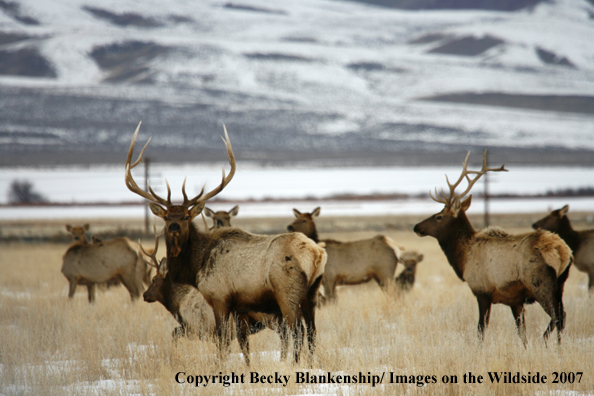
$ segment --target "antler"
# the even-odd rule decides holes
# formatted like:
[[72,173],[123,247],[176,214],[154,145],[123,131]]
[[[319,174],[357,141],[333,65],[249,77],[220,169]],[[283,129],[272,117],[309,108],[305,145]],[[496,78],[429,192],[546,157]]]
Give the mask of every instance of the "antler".
[[[126,162],[125,182],[127,187],[133,192],[152,202],[159,203],[165,206],[171,206],[171,188],[166,180],[167,190],[167,201],[157,195],[148,183],[149,193],[140,188],[132,177],[131,170],[141,162],[143,154],[151,139],[149,139],[141,151],[137,160],[133,164],[131,162],[136,140],[141,123],[139,122],[132,139]],[[200,202],[204,202],[220,193],[233,177],[236,170],[236,163],[232,148],[225,125],[223,125],[224,128],[225,138],[222,138],[226,148],[231,169],[227,177],[223,167],[222,180],[220,185],[205,195],[204,196],[204,186],[199,194],[192,199],[188,199],[185,189],[186,182],[185,178],[182,187],[182,192],[184,199],[182,206],[189,207],[195,205]]]
[[204,191],[204,186],[200,193],[195,197],[189,200],[185,191],[185,179],[182,188],[182,192],[184,199],[183,206],[189,207],[194,205],[200,202],[204,202],[220,193],[231,180],[235,174],[236,168],[236,163],[234,155],[232,148],[225,125],[223,123],[224,132],[226,137],[222,138],[226,148],[231,169],[228,175],[226,177],[224,166],[222,172],[222,180],[221,184],[207,194],[203,195]]
[[150,265],[157,269],[157,271],[160,271],[160,265],[156,257],[156,254],[158,250],[158,245],[160,236],[162,235],[165,229],[164,227],[158,234],[157,231],[156,226],[157,225],[153,224],[153,228],[155,236],[155,246],[153,250],[150,254],[144,249],[142,245],[139,240],[139,242],[140,248],[143,254],[151,258],[152,263],[149,262],[149,266]]
[[[483,165],[480,171],[467,170],[468,160],[470,155],[469,151],[463,163],[463,170],[458,180],[453,184],[450,183],[447,174],[446,179],[450,191],[447,196],[442,188],[439,194],[436,187],[435,191],[435,198],[430,191],[430,197],[437,202],[445,204],[448,207],[450,207],[455,198],[459,200],[471,191],[471,189],[478,179],[489,171],[509,171],[504,168],[504,164],[498,168],[489,168],[487,165],[487,150],[485,149],[483,156]],[[468,185],[465,191],[459,194],[455,194],[455,190],[464,179],[467,179]],[[477,175],[473,178],[469,177],[470,174]]]
[[167,184],[168,196],[166,200],[158,196],[148,184],[148,187],[150,193],[145,191],[139,187],[133,178],[130,170],[137,166],[141,161],[145,150],[150,142],[151,138],[150,137],[141,151],[137,160],[133,163],[131,163],[134,148],[141,123],[140,121],[133,136],[127,157],[125,168],[125,183],[129,190],[152,202],[159,203],[165,206],[171,205],[171,192],[168,182]]

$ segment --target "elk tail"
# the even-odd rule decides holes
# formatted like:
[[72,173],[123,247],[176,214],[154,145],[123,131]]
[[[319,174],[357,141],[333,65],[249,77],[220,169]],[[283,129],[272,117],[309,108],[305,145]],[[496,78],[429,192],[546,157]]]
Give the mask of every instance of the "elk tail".
[[540,252],[546,264],[555,270],[558,276],[565,272],[565,271],[573,261],[572,253],[570,249],[562,239],[556,234],[546,231],[541,231],[536,245],[533,247]]
[[391,238],[385,236],[381,236],[386,244],[393,250],[396,257],[397,261],[401,261],[401,252],[406,249],[402,247],[397,245]]

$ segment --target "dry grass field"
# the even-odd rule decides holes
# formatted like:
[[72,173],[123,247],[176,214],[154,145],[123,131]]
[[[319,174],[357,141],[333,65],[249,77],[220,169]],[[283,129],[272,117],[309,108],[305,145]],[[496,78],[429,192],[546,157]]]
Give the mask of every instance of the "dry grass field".
[[[200,340],[172,342],[171,332],[178,324],[162,305],[139,301],[132,303],[126,290],[122,286],[98,292],[96,302],[89,306],[85,287],[79,287],[74,299],[69,302],[67,282],[60,272],[62,255],[69,244],[13,242],[0,244],[0,395],[93,395],[98,394],[186,395],[245,394],[249,395],[292,394],[374,395],[378,394],[571,395],[594,394],[594,299],[588,296],[586,275],[573,268],[566,285],[564,299],[568,320],[561,345],[543,342],[542,335],[548,323],[548,317],[537,303],[529,306],[526,313],[528,348],[524,348],[517,334],[510,308],[500,305],[494,305],[485,341],[481,344],[477,339],[478,310],[476,301],[466,284],[457,279],[434,238],[419,238],[412,232],[395,227],[381,232],[409,250],[419,250],[426,258],[418,267],[416,283],[412,291],[404,295],[382,293],[375,284],[339,288],[337,304],[319,309],[317,315],[319,345],[312,365],[305,358],[299,365],[279,360],[280,343],[277,335],[269,329],[251,337],[252,366],[246,367],[236,342],[232,342],[230,359],[220,363],[213,343]],[[298,384],[297,372],[313,375],[363,377],[367,380],[375,376],[383,377],[381,384]],[[188,376],[243,375],[245,383],[224,386],[218,383],[200,387],[175,381],[178,372],[185,372],[178,378],[186,380]],[[491,383],[489,372],[546,376],[546,384]],[[345,241],[374,236],[376,231],[341,232],[322,232],[321,236]],[[251,383],[252,374],[290,376],[287,385]],[[482,383],[464,383],[464,374],[469,373],[483,378]],[[408,384],[396,383],[397,376],[406,376]],[[529,228],[509,228],[510,232],[524,232]]]

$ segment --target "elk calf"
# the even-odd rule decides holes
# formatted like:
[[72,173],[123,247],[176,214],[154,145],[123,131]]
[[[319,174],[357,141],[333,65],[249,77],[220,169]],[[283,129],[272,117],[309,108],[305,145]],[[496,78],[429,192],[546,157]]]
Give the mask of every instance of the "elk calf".
[[239,209],[238,205],[235,205],[229,212],[223,211],[219,211],[215,212],[207,207],[204,208],[204,214],[208,217],[213,218],[213,225],[210,230],[217,228],[227,227],[231,227],[231,217],[237,216]]
[[544,229],[558,234],[572,250],[574,257],[574,264],[577,269],[588,274],[589,282],[589,292],[594,294],[594,230],[588,230],[578,231],[574,230],[567,215],[570,206],[566,205],[563,208],[553,211],[547,216],[532,225],[533,229]]
[[384,291],[388,286],[393,285],[396,268],[400,258],[401,250],[390,238],[380,235],[370,239],[347,242],[341,242],[333,240],[319,240],[314,220],[320,213],[319,207],[310,213],[302,213],[296,209],[292,209],[296,220],[286,228],[292,232],[301,232],[316,243],[323,242],[328,257],[323,276],[324,294],[329,301],[334,301],[336,297],[336,285],[355,285],[375,280]]
[[416,272],[416,268],[417,264],[423,260],[424,256],[415,251],[405,251],[401,256],[401,262],[405,268],[396,279],[396,284],[400,290],[405,291],[410,291],[414,284]]
[[[485,150],[482,169],[478,171],[467,171],[469,152],[463,164],[463,171],[457,182],[451,184],[445,176],[450,190],[448,195],[442,189],[440,198],[436,190],[436,197],[430,194],[431,198],[446,205],[442,211],[415,225],[414,232],[421,236],[432,236],[437,239],[450,264],[460,279],[467,282],[478,302],[479,310],[478,333],[481,341],[490,316],[491,304],[500,303],[510,306],[523,344],[527,344],[524,316],[524,304],[537,301],[552,319],[544,334],[545,340],[556,327],[558,342],[560,342],[565,316],[562,300],[564,282],[567,278],[572,258],[571,251],[561,238],[547,231],[540,231],[518,235],[510,235],[500,228],[492,227],[476,232],[465,213],[470,206],[472,195],[461,201],[480,177],[489,171],[507,171],[503,166],[495,169],[487,167]],[[455,195],[455,189],[465,179],[469,182],[465,191]],[[473,179],[468,175],[476,175]]]

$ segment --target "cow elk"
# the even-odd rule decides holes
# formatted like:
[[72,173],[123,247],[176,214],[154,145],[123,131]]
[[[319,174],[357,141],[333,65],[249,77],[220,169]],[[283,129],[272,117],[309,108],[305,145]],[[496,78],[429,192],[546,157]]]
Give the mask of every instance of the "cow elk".
[[[144,289],[143,281],[147,283],[150,272],[150,268],[147,263],[137,244],[124,237],[113,238],[99,243],[89,243],[84,234],[85,227],[65,227],[73,234],[75,241],[67,250],[63,256],[63,263],[61,271],[69,282],[69,299],[74,296],[77,285],[87,285],[89,303],[93,303],[95,299],[95,284],[102,284],[113,285],[122,282],[129,292],[132,300],[138,298]],[[82,237],[80,233],[82,229]]]
[[[477,231],[473,227],[465,213],[471,205],[472,194],[462,201],[480,177],[490,171],[507,171],[503,165],[498,168],[488,168],[485,149],[482,168],[479,172],[467,169],[470,152],[466,157],[460,177],[453,185],[445,175],[450,192],[430,195],[432,199],[445,205],[444,209],[418,224],[413,229],[420,236],[432,236],[436,238],[454,271],[461,280],[467,282],[478,302],[479,312],[478,331],[479,339],[483,340],[485,328],[488,324],[492,304],[499,303],[510,306],[520,337],[525,347],[527,343],[524,316],[524,304],[537,301],[551,318],[549,325],[544,334],[545,341],[556,327],[558,343],[560,342],[565,318],[562,300],[564,282],[567,278],[572,259],[571,250],[558,236],[547,231],[539,231],[518,235],[511,235],[496,226]],[[468,186],[461,194],[456,194],[455,190],[465,178]]]
[[199,232],[192,220],[202,212],[206,201],[220,193],[231,180],[236,170],[235,160],[226,130],[224,140],[231,169],[227,177],[224,171],[221,184],[205,195],[204,188],[196,197],[188,198],[185,191],[185,181],[182,186],[183,204],[172,204],[169,185],[167,199],[158,196],[149,185],[148,191],[141,190],[133,179],[131,171],[141,160],[148,143],[144,147],[135,163],[131,162],[135,144],[139,129],[140,123],[132,139],[127,159],[125,181],[131,191],[149,200],[152,212],[165,221],[165,232],[168,272],[172,282],[196,286],[214,312],[218,346],[221,356],[229,340],[223,334],[231,313],[239,320],[240,328],[237,337],[246,361],[249,366],[248,322],[250,312],[280,315],[293,336],[295,361],[298,363],[302,344],[303,318],[305,321],[311,356],[315,347],[316,332],[315,323],[315,308],[318,290],[326,261],[325,251],[301,234],[285,234],[269,236],[255,235],[237,228],[220,228],[208,233]]
[[563,208],[553,211],[544,218],[538,221],[531,226],[535,229],[544,229],[558,234],[572,250],[574,257],[574,264],[577,269],[588,274],[589,282],[589,292],[594,294],[594,230],[589,230],[577,231],[573,229],[567,215],[570,206],[566,205]]
[[399,275],[396,279],[396,284],[399,290],[407,292],[411,290],[413,286],[415,281],[416,271],[417,264],[423,260],[424,256],[416,251],[405,251],[401,256],[401,262],[404,266],[404,269]]
[[239,205],[235,205],[229,212],[225,211],[219,211],[215,212],[207,207],[204,208],[204,214],[208,217],[212,218],[213,222],[213,226],[209,229],[212,230],[218,228],[227,227],[231,227],[231,217],[237,216],[239,209]]
[[292,209],[296,219],[286,228],[291,232],[302,233],[316,243],[322,242],[325,247],[328,257],[323,277],[324,293],[327,300],[331,302],[336,301],[336,285],[355,285],[375,280],[384,291],[394,284],[395,271],[400,258],[401,250],[390,238],[380,235],[368,239],[349,242],[341,242],[333,240],[319,240],[314,220],[320,213],[320,208],[318,207],[310,213],[302,213],[296,209]]

